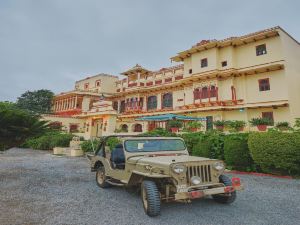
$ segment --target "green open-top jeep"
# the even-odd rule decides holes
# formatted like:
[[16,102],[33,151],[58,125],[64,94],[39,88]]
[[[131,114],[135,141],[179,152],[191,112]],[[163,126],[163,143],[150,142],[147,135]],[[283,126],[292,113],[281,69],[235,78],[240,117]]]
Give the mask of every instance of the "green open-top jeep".
[[219,160],[190,156],[183,139],[176,137],[158,137],[124,136],[109,136],[104,138],[100,145],[94,154],[87,155],[91,162],[91,167],[92,171],[96,171],[96,182],[102,188],[109,188],[111,185],[141,188],[141,196],[145,212],[150,216],[157,216],[160,212],[161,201],[188,201],[206,196],[212,196],[215,201],[222,203],[232,203],[236,197],[236,190],[242,190],[239,178],[234,178],[230,179],[223,174],[225,167],[223,162]]

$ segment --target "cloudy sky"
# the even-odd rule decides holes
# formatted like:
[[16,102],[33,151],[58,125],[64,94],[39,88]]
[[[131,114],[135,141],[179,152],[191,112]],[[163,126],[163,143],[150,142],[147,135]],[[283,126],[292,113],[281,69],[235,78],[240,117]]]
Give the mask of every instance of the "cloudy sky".
[[63,91],[72,90],[75,80],[102,72],[117,75],[138,63],[149,69],[154,70],[172,65],[169,58],[178,52],[186,49],[202,39],[220,39],[232,36],[237,36],[279,25],[300,41],[300,1],[294,0],[253,0],[249,1],[235,0],[217,1],[187,0],[75,0],[0,0],[0,101],[6,100],[13,101],[26,90],[49,89],[57,93]]

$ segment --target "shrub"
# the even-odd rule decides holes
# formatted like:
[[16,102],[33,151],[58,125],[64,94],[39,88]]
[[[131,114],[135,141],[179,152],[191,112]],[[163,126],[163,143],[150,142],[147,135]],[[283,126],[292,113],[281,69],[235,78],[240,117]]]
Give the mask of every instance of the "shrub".
[[112,151],[115,147],[117,144],[121,143],[121,140],[116,137],[110,137],[112,138],[108,138],[106,142],[106,145],[109,146],[110,150]]
[[252,126],[265,125],[273,125],[273,121],[269,120],[271,119],[265,118],[252,118],[249,122]]
[[248,141],[248,133],[239,133],[235,134],[226,135],[224,139],[224,158],[227,166],[232,168],[233,169],[241,170],[246,171],[254,170],[253,161],[250,154],[247,141]]
[[294,126],[295,130],[300,131],[300,118],[296,118],[295,121],[295,122]]
[[184,139],[186,145],[189,152],[191,153],[194,147],[201,139],[204,134],[205,133],[199,132],[192,132],[194,133],[188,132],[190,133],[185,133],[180,136]]
[[199,128],[203,127],[203,124],[197,121],[189,121],[187,124],[187,128]]
[[246,123],[245,121],[235,120],[231,120],[233,121],[227,121],[226,123],[226,127],[228,127],[230,132],[236,132],[240,131],[245,127]]
[[176,120],[171,120],[167,122],[168,126],[168,127],[173,128],[181,128],[183,125],[182,121]]
[[198,143],[194,145],[193,149],[192,150],[192,155],[198,156],[211,158],[222,159],[224,158],[223,145],[224,147],[224,134],[220,132],[216,131],[209,131],[211,132],[206,132],[205,135],[201,136]]
[[93,141],[91,140],[83,141],[80,145],[81,149],[85,152],[92,152],[98,149],[101,142],[100,140],[94,139]]
[[157,128],[151,131],[147,132],[144,133],[139,135],[140,136],[158,136],[167,137],[178,136],[175,134],[170,132],[165,129],[161,128]]
[[296,132],[292,133],[284,133],[277,131],[263,133],[255,132],[249,134],[248,144],[250,152],[255,163],[259,165],[264,172],[279,174],[289,174],[291,175],[296,174],[300,175],[300,134]]
[[219,127],[224,126],[225,126],[226,122],[225,120],[217,120],[213,122],[214,125]]
[[24,143],[22,147],[29,147],[33,149],[46,150],[51,150],[55,147],[69,147],[69,144],[73,137],[73,135],[68,133],[53,132],[49,132],[44,135],[36,138],[27,139],[25,143]]
[[280,130],[287,130],[291,129],[290,124],[287,122],[280,122],[276,123],[276,128]]

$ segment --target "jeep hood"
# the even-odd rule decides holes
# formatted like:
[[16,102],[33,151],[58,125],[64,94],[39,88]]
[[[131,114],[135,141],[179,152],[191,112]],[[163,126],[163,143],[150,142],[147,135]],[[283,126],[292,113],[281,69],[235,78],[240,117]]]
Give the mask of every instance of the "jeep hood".
[[212,161],[215,159],[211,159],[202,157],[198,157],[186,155],[177,155],[175,156],[156,156],[152,157],[146,156],[135,156],[131,157],[128,161],[132,163],[138,164],[140,163],[144,164],[159,165],[167,166],[171,164],[177,163],[194,162],[208,161]]

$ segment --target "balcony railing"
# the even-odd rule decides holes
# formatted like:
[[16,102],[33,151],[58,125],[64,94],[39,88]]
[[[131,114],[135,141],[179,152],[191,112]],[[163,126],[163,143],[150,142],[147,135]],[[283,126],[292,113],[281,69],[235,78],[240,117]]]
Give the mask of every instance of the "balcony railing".
[[157,79],[153,80],[151,79],[149,80],[148,78],[148,81],[144,79],[138,80],[140,81],[133,82],[131,81],[130,83],[126,82],[123,82],[121,86],[120,84],[117,88],[117,92],[121,92],[126,90],[128,88],[145,87],[145,86],[148,87],[159,85],[163,85],[165,83],[170,83],[174,81],[177,81],[183,79],[183,75],[181,74],[182,75],[178,75],[170,77]]

